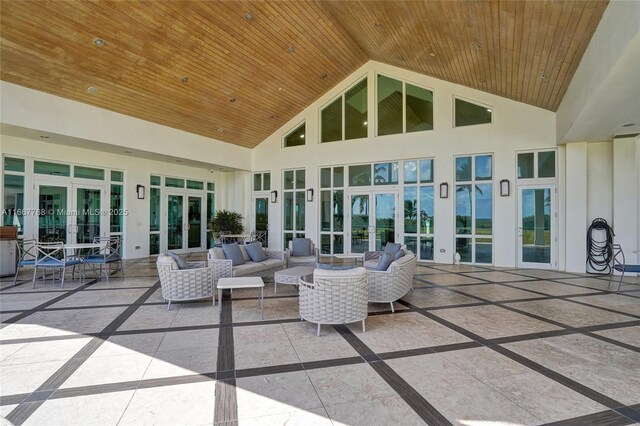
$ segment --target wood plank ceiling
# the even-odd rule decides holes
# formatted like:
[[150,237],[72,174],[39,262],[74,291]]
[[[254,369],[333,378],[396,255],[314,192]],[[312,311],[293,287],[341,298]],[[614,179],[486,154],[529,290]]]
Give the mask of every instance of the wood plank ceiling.
[[[375,60],[555,111],[559,104],[606,7],[606,1],[368,1],[153,1],[3,1],[0,12],[0,79],[153,122],[252,148],[368,60]],[[105,45],[98,48],[93,41],[103,38]],[[87,93],[89,86],[98,89],[94,94]]]

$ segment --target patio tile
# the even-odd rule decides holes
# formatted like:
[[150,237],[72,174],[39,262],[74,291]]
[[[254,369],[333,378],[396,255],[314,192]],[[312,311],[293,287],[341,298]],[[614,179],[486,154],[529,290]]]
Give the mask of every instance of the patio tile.
[[519,269],[514,273],[526,276],[530,278],[549,279],[555,279],[570,278],[575,277],[575,275],[567,273],[556,271],[547,270],[541,269]]
[[394,390],[367,364],[356,364],[354,365],[308,370],[307,373],[322,402],[325,407],[363,401],[375,400],[386,397],[397,396]]
[[469,286],[459,287],[457,290],[463,293],[467,294],[491,301],[505,301],[517,299],[536,298],[541,296],[538,294],[522,290],[515,289],[497,284],[485,284],[487,285]]
[[243,419],[240,424],[249,424],[254,426],[291,425],[316,426],[332,426],[332,423],[323,407],[317,409],[301,409],[293,411]]
[[289,342],[289,338],[282,325],[280,324],[267,324],[269,325],[245,326],[234,327],[233,331],[234,343],[237,344],[251,344],[275,342],[282,341]]
[[291,343],[287,341],[246,344],[236,344],[234,353],[235,357],[235,365],[236,369],[241,369],[270,366],[294,363],[299,363],[300,361]]
[[73,356],[89,342],[92,338],[84,338],[80,339],[73,339],[44,342],[35,342],[27,344],[26,346],[4,359],[0,364],[4,367],[8,365],[25,364],[44,362],[56,361],[60,360],[65,361]]
[[180,376],[187,375],[212,373],[216,371],[216,363],[218,350],[217,346],[204,348],[172,350],[163,351],[159,350],[156,352],[153,359],[144,373],[143,379],[148,379]]
[[214,418],[215,380],[197,383],[176,385],[136,390],[118,425],[159,425],[157,424],[187,426],[196,425],[213,424]]
[[171,323],[171,327],[179,327],[203,325],[219,324],[220,312],[220,305],[218,304],[214,307],[212,303],[208,302],[193,303],[181,305],[178,304],[171,307],[172,311],[177,311]]
[[93,425],[98,426],[117,425],[135,391],[124,391],[93,395],[80,396],[71,398],[50,399],[44,402],[23,425],[71,425],[86,426]]
[[357,351],[344,339],[324,339],[325,336],[316,337],[316,339],[304,339],[292,340],[291,343],[297,355],[301,362],[306,362],[350,357],[359,356]]
[[326,409],[334,425],[379,425],[381,426],[394,424],[411,425],[425,425],[424,421],[420,418],[402,398],[397,397],[389,397],[379,398],[372,401],[361,401],[337,405],[327,405]]
[[453,309],[449,309],[434,311],[434,315],[442,318],[486,338],[493,338],[532,333],[559,329],[559,327],[495,306],[478,306],[476,307],[464,307]]
[[1,391],[2,395],[9,395],[23,393],[30,393],[34,391],[65,364],[66,360],[55,360],[55,361],[31,363],[27,364],[3,365],[0,369],[0,375]]
[[415,290],[402,297],[402,299],[418,307],[424,308],[429,307],[450,306],[454,305],[471,304],[478,303],[478,300],[451,291],[443,288],[426,288],[428,289]]
[[509,306],[534,314],[571,326],[578,327],[618,322],[633,321],[635,318],[569,302],[561,300],[545,300],[543,301],[508,303]]
[[[283,323],[282,326],[290,341],[293,342],[296,340],[318,340],[316,333],[317,326],[316,325],[306,321],[300,321],[302,322],[287,323]],[[340,334],[334,329],[332,327],[327,326],[322,329],[321,337],[324,341],[333,340],[343,340]]]
[[437,285],[443,285],[447,286],[452,285],[459,285],[479,283],[483,283],[484,281],[470,277],[466,276],[447,273],[443,273],[439,274],[435,274],[420,278],[424,280]]
[[177,331],[167,332],[164,337],[157,351],[165,351],[181,349],[202,348],[206,348],[214,346],[218,346],[218,339],[219,331],[216,327],[212,329]]
[[640,325],[635,327],[631,327],[594,332],[596,334],[616,340],[625,343],[636,346],[636,347],[640,348]]
[[88,359],[62,384],[61,388],[67,388],[81,386],[112,383],[122,382],[136,380],[140,380],[143,376],[152,359],[150,355],[135,353],[137,354],[106,356],[93,356]]
[[174,308],[168,312],[164,306],[140,306],[123,324],[118,330],[152,329],[169,327],[172,323],[179,309]]
[[507,283],[511,286],[520,288],[526,290],[530,290],[554,296],[558,296],[589,293],[595,291],[593,290],[556,282],[540,280],[542,281],[513,282]]
[[624,295],[614,294],[608,294],[606,295],[598,295],[582,297],[577,297],[569,299],[570,300],[586,303],[600,307],[615,310],[619,312],[640,316],[640,299],[629,297]]
[[295,372],[254,377],[240,378],[236,380],[238,412],[238,418],[242,423],[242,419],[249,419],[267,415],[288,413],[299,410],[320,409],[324,407],[305,371]]
[[493,282],[513,282],[520,281],[529,280],[532,278],[524,276],[507,272],[493,271],[485,271],[481,272],[473,272],[465,273],[466,276]]
[[485,347],[467,349],[442,353],[441,356],[450,361],[463,370],[480,380],[484,381],[488,379],[500,378],[512,375],[529,373],[530,369],[516,362],[505,356]]

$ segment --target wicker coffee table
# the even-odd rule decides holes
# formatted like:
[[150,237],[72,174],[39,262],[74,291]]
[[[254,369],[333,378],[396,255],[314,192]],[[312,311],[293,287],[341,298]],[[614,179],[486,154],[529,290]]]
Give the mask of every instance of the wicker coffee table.
[[277,284],[299,285],[299,278],[306,276],[312,275],[315,268],[314,266],[298,266],[278,271],[274,274],[274,294],[278,293],[277,292]]

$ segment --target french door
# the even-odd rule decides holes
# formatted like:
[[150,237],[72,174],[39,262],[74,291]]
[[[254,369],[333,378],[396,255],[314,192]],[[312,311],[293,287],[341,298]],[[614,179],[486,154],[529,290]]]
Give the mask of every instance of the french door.
[[206,222],[204,204],[204,197],[199,195],[191,195],[187,193],[167,193],[165,201],[166,228],[165,232],[166,250],[178,252],[183,252],[200,251],[205,249],[206,239]]
[[534,268],[553,269],[557,268],[556,256],[557,248],[556,221],[556,190],[555,185],[529,185],[518,187],[518,255],[517,266],[523,268]]
[[33,205],[37,206],[37,214],[33,215],[36,221],[32,224],[34,231],[32,235],[40,241],[61,241],[68,244],[93,242],[95,237],[108,237],[109,223],[107,192],[105,186],[77,183],[41,181],[35,181],[34,186],[34,193],[35,199]]
[[359,192],[350,194],[349,198],[350,206],[347,217],[348,224],[347,247],[346,253],[363,253],[367,251],[383,250],[388,241],[394,243],[398,237],[397,230],[397,224],[398,220],[396,207],[398,198],[398,192],[375,192]]

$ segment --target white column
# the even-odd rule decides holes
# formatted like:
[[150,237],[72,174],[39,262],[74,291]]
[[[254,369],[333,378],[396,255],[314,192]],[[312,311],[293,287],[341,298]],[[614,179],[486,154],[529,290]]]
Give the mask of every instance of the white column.
[[587,253],[586,248],[587,216],[587,142],[577,142],[566,144],[566,196],[565,200],[566,212],[565,238],[566,244],[566,272],[586,272],[586,259]]
[[613,217],[614,241],[622,246],[628,263],[637,263],[639,256],[632,252],[640,248],[640,221],[639,217],[640,201],[640,178],[639,174],[640,158],[640,139],[637,137],[615,138],[613,144]]

